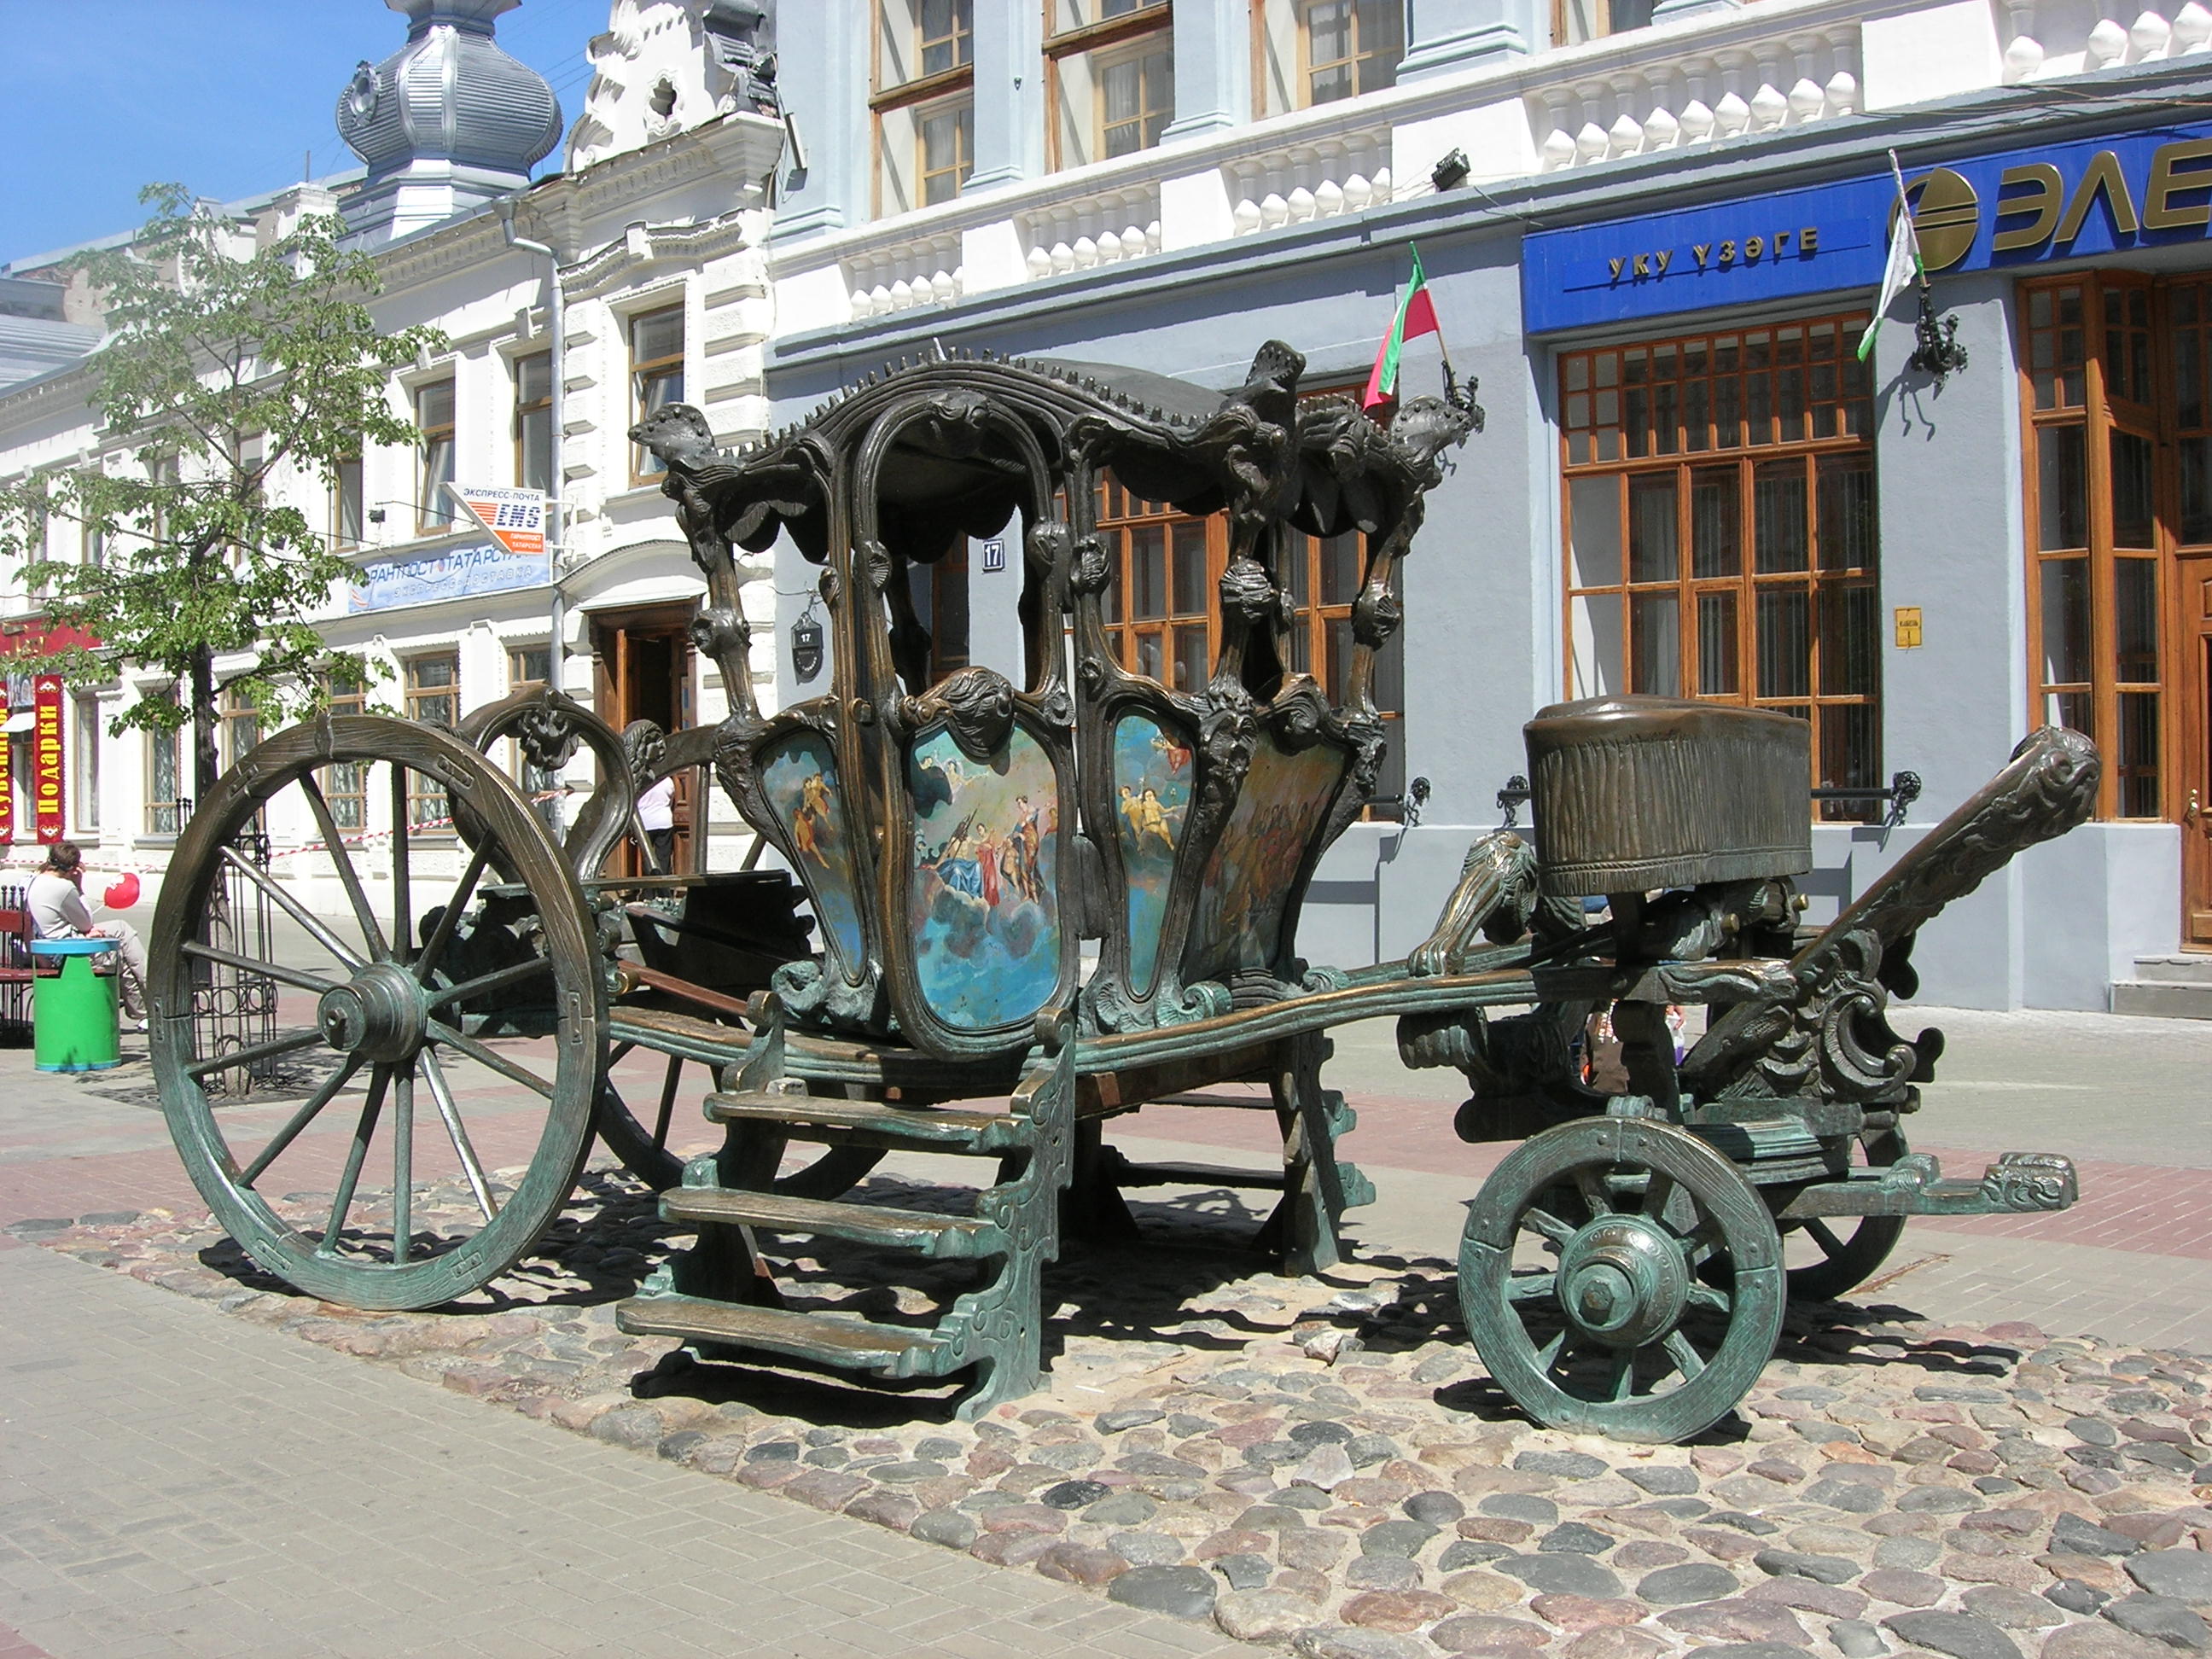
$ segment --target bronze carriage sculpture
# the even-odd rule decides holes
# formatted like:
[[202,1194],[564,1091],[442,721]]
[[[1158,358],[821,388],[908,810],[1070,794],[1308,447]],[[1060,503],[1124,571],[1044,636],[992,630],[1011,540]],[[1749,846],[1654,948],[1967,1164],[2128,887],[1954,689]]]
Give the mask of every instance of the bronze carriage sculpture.
[[[368,717],[326,718],[270,739],[228,774],[181,838],[157,922],[155,1061],[176,1141],[216,1215],[264,1267],[322,1297],[368,1307],[427,1306],[484,1285],[525,1255],[575,1182],[594,1126],[696,1239],[618,1310],[623,1329],[677,1336],[698,1352],[907,1378],[970,1376],[966,1416],[1039,1386],[1044,1334],[1038,1278],[1066,1225],[1126,1223],[1116,1190],[1152,1178],[1103,1144],[1105,1118],[1228,1079],[1263,1079],[1283,1132],[1284,1167],[1248,1179],[1281,1195],[1261,1241],[1296,1272],[1334,1263],[1342,1211],[1371,1194],[1335,1146],[1352,1115],[1320,1079],[1331,1025],[1395,1014],[1408,1063],[1460,1067],[1474,1088],[1455,1126],[1467,1139],[1521,1139],[1470,1206],[1460,1294],[1474,1346],[1510,1398],[1541,1421],[1654,1440],[1695,1434],[1735,1406],[1773,1350],[1787,1295],[1838,1296],[1872,1272],[1911,1213],[2063,1207],[2075,1192],[2064,1160],[2010,1154],[1978,1181],[1948,1180],[1900,1134],[1942,1045],[1888,1029],[1887,996],[1911,994],[1916,929],[2015,854],[2087,815],[2099,763],[2085,739],[2047,730],[1821,933],[1802,933],[1794,879],[1810,868],[1808,728],[1784,715],[1633,697],[1544,710],[1528,726],[1534,842],[1506,830],[1478,840],[1431,936],[1405,960],[1348,970],[1309,967],[1293,952],[1301,902],[1322,854],[1370,799],[1383,750],[1374,664],[1401,616],[1395,577],[1451,449],[1480,424],[1470,397],[1417,399],[1386,430],[1346,400],[1300,400],[1298,354],[1270,343],[1227,398],[1151,374],[942,354],[870,380],[787,434],[731,455],[681,406],[643,425],[708,589],[694,637],[721,672],[732,713],[714,727],[617,734],[559,692],[520,693],[442,733]],[[1106,478],[1139,497],[1228,520],[1216,653],[1204,683],[1175,690],[1116,656],[1109,624],[1122,599],[1096,509]],[[629,910],[637,951],[622,951],[623,880],[598,876],[645,781],[708,763],[748,823],[798,878],[820,933],[811,951],[781,875],[682,882],[685,915]],[[334,1066],[270,1139],[234,1151],[203,1085],[241,1055],[198,1052],[191,999],[211,975],[252,971],[315,998],[315,1028],[262,1046]],[[977,665],[933,683],[910,575],[962,537],[1001,534],[1021,553],[1022,680]],[[819,1236],[976,1266],[975,1286],[911,1323],[781,1306],[762,1237]],[[834,627],[830,690],[769,714],[756,705],[737,559],[787,538],[816,565]],[[1368,547],[1342,706],[1284,662],[1285,538],[1360,531]],[[359,941],[230,849],[235,834],[288,790],[304,797]],[[365,1071],[367,1084],[327,1219],[287,1213],[260,1191],[306,1127]],[[845,1196],[886,1150],[967,1153],[994,1172],[959,1210],[898,1210]],[[565,844],[556,847],[488,751],[511,737],[547,767],[590,743],[602,784]],[[354,869],[320,779],[388,766],[395,847],[388,901]],[[468,1180],[483,1224],[417,1238],[410,1224],[418,1085]],[[241,878],[265,891],[325,957],[317,971],[259,960],[227,943],[222,892]],[[712,1067],[721,1149],[680,1168],[665,1150],[675,1066]],[[544,1105],[478,1111],[530,1164],[513,1191],[495,1191],[470,1137],[465,1066]],[[452,803],[459,878],[418,906],[407,823],[430,788]],[[649,1130],[608,1081],[609,1045],[667,1055],[672,1080]],[[1623,1040],[1628,1089],[1601,1095],[1582,1080],[1573,1039],[1607,1006]],[[380,1139],[394,1158],[383,1231],[356,1225],[358,1183]],[[1663,1016],[1686,1002],[1713,1006],[1709,1030],[1678,1063]],[[1800,1229],[1824,1258],[1784,1279],[1780,1235]],[[722,961],[718,976],[686,971],[685,939]]]

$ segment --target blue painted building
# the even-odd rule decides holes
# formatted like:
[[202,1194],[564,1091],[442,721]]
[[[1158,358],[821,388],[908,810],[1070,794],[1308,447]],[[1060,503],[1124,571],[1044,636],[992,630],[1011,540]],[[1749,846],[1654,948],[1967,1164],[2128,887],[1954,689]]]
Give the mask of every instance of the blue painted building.
[[[1616,690],[1706,696],[1796,711],[1814,723],[1816,787],[1871,793],[1910,770],[1924,787],[1900,825],[1871,793],[1817,805],[1814,916],[1846,899],[1995,770],[2031,727],[2054,720],[2093,731],[2108,760],[2098,822],[2017,863],[1930,930],[1917,955],[1929,1000],[1988,1006],[2189,1008],[2212,940],[2212,702],[2211,123],[2192,102],[2212,18],[2197,5],[2117,21],[2045,0],[1880,6],[1819,0],[1540,7],[1527,0],[828,0],[781,17],[781,83],[792,130],[769,264],[777,306],[765,377],[776,424],[796,418],[845,380],[937,345],[1142,367],[1227,390],[1270,337],[1304,351],[1310,389],[1362,385],[1418,244],[1456,370],[1479,378],[1489,428],[1462,453],[1406,568],[1402,656],[1391,677],[1400,761],[1322,872],[1300,941],[1310,958],[1351,963],[1401,953],[1427,931],[1472,836],[1500,822],[1499,790],[1523,769],[1520,724],[1546,702]],[[1115,495],[1125,655],[1174,681],[1203,674],[1220,530]],[[924,596],[941,659],[1012,666],[1018,562],[977,541]],[[1892,150],[1912,200],[1933,301],[1969,360],[1941,380],[1914,366],[1916,305],[1901,297],[1860,360],[1897,198]],[[1307,548],[1289,657],[1328,680],[1363,550],[1317,542]],[[777,568],[782,631],[799,618],[811,571],[791,554]],[[1431,342],[1407,354],[1413,391],[1439,374]],[[1416,777],[1431,787],[1415,827],[1402,805]]]

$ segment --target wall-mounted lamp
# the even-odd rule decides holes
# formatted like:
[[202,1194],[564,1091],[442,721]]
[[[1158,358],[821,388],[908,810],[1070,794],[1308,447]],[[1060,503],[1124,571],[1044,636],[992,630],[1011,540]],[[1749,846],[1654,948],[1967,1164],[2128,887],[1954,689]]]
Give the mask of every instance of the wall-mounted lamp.
[[1454,148],[1437,162],[1431,173],[1431,179],[1435,189],[1441,193],[1458,187],[1466,182],[1471,173],[1471,164],[1463,149]]

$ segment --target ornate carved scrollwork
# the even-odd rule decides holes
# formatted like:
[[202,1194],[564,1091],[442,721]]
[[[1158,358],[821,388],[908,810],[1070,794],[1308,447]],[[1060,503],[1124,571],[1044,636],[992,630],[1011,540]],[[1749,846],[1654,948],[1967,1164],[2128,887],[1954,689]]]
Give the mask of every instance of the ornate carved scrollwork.
[[1917,928],[2027,848],[2059,836],[2087,819],[2094,809],[2101,764],[2094,744],[2081,733],[2045,727],[2022,741],[2008,766],[1874,884],[1791,963],[1790,989],[1738,1005],[1717,1018],[1684,1061],[1683,1085],[1705,1099],[1775,1094],[1864,1103],[1900,1101],[1940,1051],[1941,1034],[1931,1030],[1908,1042],[1888,1025],[1883,969],[1887,953],[1908,950]]

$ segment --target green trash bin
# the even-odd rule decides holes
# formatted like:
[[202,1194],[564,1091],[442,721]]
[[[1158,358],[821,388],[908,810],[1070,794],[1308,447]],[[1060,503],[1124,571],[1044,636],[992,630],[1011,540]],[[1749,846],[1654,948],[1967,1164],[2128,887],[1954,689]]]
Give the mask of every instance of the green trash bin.
[[33,939],[29,949],[42,963],[58,961],[59,972],[34,974],[34,1066],[42,1072],[83,1072],[111,1068],[120,1063],[116,976],[95,974],[93,958],[116,949],[115,941],[98,938]]

